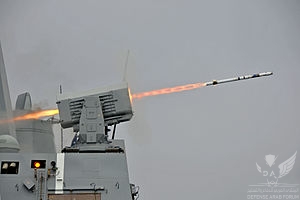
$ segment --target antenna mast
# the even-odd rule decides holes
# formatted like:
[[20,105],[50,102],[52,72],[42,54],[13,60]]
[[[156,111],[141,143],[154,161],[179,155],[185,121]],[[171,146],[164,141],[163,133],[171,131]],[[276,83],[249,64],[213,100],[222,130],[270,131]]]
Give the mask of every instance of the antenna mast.
[[124,82],[128,81],[126,79],[127,73],[127,69],[128,61],[130,52],[128,49],[127,54],[127,55],[124,68],[123,81]]
[[[63,148],[63,129],[61,126],[61,151]],[[61,96],[62,94],[62,85],[59,86],[59,92]]]

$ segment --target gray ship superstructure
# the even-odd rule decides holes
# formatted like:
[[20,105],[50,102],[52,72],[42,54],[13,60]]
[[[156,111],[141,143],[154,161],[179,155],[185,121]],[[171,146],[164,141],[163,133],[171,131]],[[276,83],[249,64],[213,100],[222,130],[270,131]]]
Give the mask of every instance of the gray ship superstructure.
[[59,112],[59,120],[56,120],[63,129],[72,128],[74,132],[74,137],[70,146],[63,148],[60,154],[55,152],[53,132],[51,127],[53,120],[28,120],[18,121],[9,119],[14,116],[19,116],[32,112],[31,99],[29,93],[24,93],[18,96],[15,112],[11,111],[10,99],[3,60],[1,62],[0,103],[1,121],[6,123],[1,123],[0,142],[0,160],[1,164],[0,185],[0,200],[13,200],[17,199],[28,200],[134,200],[138,198],[138,187],[129,182],[125,145],[123,140],[115,139],[116,126],[120,123],[129,121],[133,115],[131,99],[160,94],[159,90],[168,93],[198,88],[204,86],[211,86],[236,81],[268,76],[272,75],[272,72],[266,72],[226,79],[212,81],[147,92],[131,96],[126,83],[115,86],[77,94],[60,94],[57,99],[57,104]]
[[61,153],[56,153],[51,120],[38,120],[34,119],[15,121],[11,118],[32,112],[30,93],[25,93],[18,96],[15,112],[11,110],[10,100],[3,59],[0,59],[1,67],[0,104],[1,112],[0,159],[1,168],[0,179],[0,200],[13,200],[17,199],[28,200],[130,200],[138,198],[138,187],[130,183],[127,164],[124,141],[115,139],[116,124],[130,120],[133,115],[129,92],[126,84],[101,90],[95,90],[84,94],[67,96],[59,95],[57,104],[60,112],[60,121],[62,128],[73,128],[75,135],[71,145],[63,149]]

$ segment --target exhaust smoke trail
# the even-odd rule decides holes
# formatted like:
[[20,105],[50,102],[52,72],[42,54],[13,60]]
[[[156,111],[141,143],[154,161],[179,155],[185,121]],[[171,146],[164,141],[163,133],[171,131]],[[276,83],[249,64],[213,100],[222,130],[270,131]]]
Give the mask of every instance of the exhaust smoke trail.
[[273,73],[271,72],[261,72],[263,73],[259,73],[250,75],[241,76],[225,79],[219,80],[215,80],[208,82],[203,83],[199,82],[199,83],[190,84],[179,86],[168,88],[167,88],[156,90],[145,92],[134,94],[131,95],[131,98],[134,99],[139,99],[144,97],[153,96],[178,92],[200,88],[206,86],[210,86],[224,83],[233,82],[237,81],[244,80],[261,77],[273,75]]
[[140,99],[145,97],[154,96],[179,92],[196,89],[202,87],[206,86],[206,84],[204,83],[193,83],[195,84],[190,84],[179,86],[169,88],[165,88],[156,90],[134,94],[131,95],[132,99]]
[[[155,96],[160,95],[173,93],[178,92],[186,91],[187,90],[191,90],[206,86],[206,84],[204,83],[193,83],[195,84],[190,84],[179,86],[168,88],[166,88],[155,90],[139,93],[134,94],[130,94],[130,92],[129,92],[131,100],[145,98],[143,97]],[[45,117],[47,117],[55,115],[59,113],[59,110],[57,109],[52,109],[48,110],[43,110],[31,113],[26,114],[22,116],[18,116],[12,119],[8,120],[4,120],[0,121],[0,124],[5,123],[16,121],[26,120],[33,119],[37,119]]]
[[[196,89],[206,86],[212,86],[214,85],[237,81],[244,80],[261,77],[273,75],[273,73],[271,72],[264,72],[255,74],[251,75],[248,75],[231,78],[219,80],[215,80],[208,82],[202,83],[202,82],[184,85],[167,88],[166,88],[155,90],[140,93],[132,94],[130,93],[130,89],[128,89],[130,98],[131,101],[135,99],[140,99],[146,97],[154,96],[179,92]],[[24,116],[18,116],[12,119],[8,120],[4,120],[0,121],[0,124],[5,123],[16,121],[32,119],[38,119],[44,117],[53,116],[59,113],[59,109],[52,109],[48,110],[43,110],[23,115]]]
[[58,109],[52,109],[48,110],[43,110],[31,113],[21,116],[16,117],[12,120],[17,121],[31,119],[38,119],[44,117],[51,116],[55,115],[59,113]]
[[18,121],[34,119],[37,119],[49,116],[51,116],[55,115],[59,113],[58,109],[50,109],[48,110],[43,110],[37,111],[20,116],[18,116],[12,119],[2,120],[1,119],[0,124],[9,123],[9,122]]

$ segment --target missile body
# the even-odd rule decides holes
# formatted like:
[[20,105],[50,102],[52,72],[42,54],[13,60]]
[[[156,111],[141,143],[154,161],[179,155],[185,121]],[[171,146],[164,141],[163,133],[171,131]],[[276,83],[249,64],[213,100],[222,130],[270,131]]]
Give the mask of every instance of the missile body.
[[273,72],[263,72],[261,73],[257,73],[257,74],[241,76],[232,78],[225,79],[219,80],[215,80],[208,82],[205,83],[206,86],[216,85],[218,84],[232,82],[241,80],[245,80],[259,77],[268,76],[269,76],[273,74]]

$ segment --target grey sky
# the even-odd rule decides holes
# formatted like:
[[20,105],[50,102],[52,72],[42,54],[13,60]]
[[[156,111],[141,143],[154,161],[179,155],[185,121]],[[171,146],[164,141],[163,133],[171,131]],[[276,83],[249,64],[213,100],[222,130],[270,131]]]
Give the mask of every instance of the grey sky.
[[[30,92],[34,103],[47,108],[55,107],[56,96],[59,84],[62,84],[65,92],[73,92],[87,90],[122,81],[127,49],[131,51],[128,64],[127,79],[133,93],[191,83],[232,77],[266,71],[274,71],[274,76],[227,84],[190,91],[142,99],[134,102],[135,115],[132,121],[118,127],[117,136],[126,139],[129,170],[131,181],[141,186],[141,199],[246,199],[248,185],[264,182],[265,178],[257,171],[255,163],[265,164],[264,156],[268,154],[278,155],[277,165],[291,156],[295,151],[299,151],[300,73],[300,1],[233,1],[108,1],[76,0],[28,1],[0,0],[0,38],[2,45],[13,105],[18,94],[26,91]],[[299,157],[294,168],[281,182],[300,184]]]

